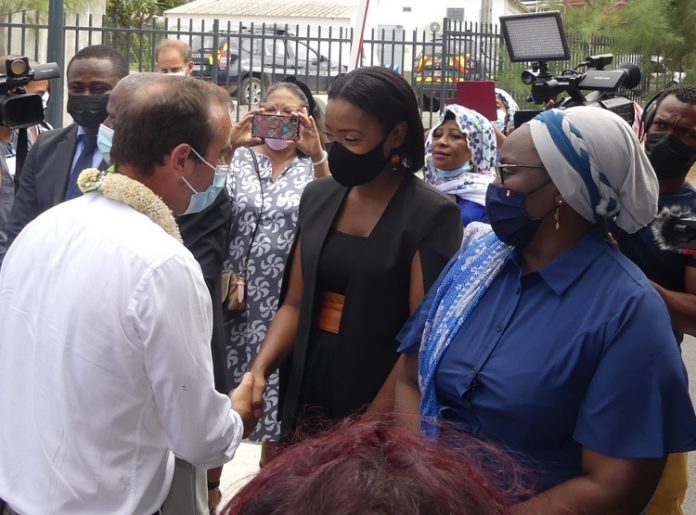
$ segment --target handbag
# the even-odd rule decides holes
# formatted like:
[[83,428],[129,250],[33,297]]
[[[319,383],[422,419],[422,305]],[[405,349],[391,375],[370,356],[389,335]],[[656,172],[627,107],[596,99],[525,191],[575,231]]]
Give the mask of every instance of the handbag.
[[253,149],[249,149],[251,154],[255,169],[259,182],[262,203],[244,260],[241,271],[239,272],[226,272],[222,274],[222,299],[223,305],[229,312],[236,313],[240,313],[244,311],[246,307],[246,277],[251,250],[257,234],[265,202],[263,187],[258,164],[255,153]]

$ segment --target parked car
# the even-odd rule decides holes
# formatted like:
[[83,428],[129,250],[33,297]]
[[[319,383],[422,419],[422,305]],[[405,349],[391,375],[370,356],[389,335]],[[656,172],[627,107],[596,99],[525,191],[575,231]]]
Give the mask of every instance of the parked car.
[[476,42],[473,37],[460,37],[447,39],[443,47],[443,37],[437,37],[425,44],[414,60],[414,85],[417,96],[422,98],[423,110],[430,111],[435,111],[439,110],[443,94],[445,99],[453,97],[456,91],[456,84],[468,80],[481,80],[483,76],[481,66],[477,59]]
[[327,91],[333,78],[339,74],[347,71],[347,67],[327,58],[308,45],[303,39],[283,30],[252,30],[244,29],[240,31],[218,33],[217,48],[213,50],[214,36],[212,32],[193,40],[194,75],[212,79],[217,65],[216,83],[223,86],[243,104],[252,105],[259,102],[265,89],[272,83],[294,75],[312,90],[320,92]]

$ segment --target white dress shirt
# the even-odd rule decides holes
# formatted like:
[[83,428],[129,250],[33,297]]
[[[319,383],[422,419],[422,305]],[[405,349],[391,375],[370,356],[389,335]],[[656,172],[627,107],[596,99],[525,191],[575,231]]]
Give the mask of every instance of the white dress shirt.
[[212,322],[210,297],[198,264],[187,249],[147,217],[127,206],[94,193],[52,207],[28,225],[11,246],[0,272],[0,497],[20,514],[150,514],[157,511],[168,493],[173,471],[173,454],[199,467],[219,466],[231,459],[243,435],[241,417],[231,409],[229,398],[214,391],[210,343]]

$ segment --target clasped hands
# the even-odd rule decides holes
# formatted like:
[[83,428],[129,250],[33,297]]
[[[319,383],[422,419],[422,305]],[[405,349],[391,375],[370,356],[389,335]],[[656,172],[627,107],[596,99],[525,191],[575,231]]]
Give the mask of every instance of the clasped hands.
[[247,372],[245,373],[241,382],[229,395],[233,409],[239,414],[242,419],[244,428],[243,436],[246,438],[252,433],[263,413],[263,395],[266,388],[266,381],[264,377]]

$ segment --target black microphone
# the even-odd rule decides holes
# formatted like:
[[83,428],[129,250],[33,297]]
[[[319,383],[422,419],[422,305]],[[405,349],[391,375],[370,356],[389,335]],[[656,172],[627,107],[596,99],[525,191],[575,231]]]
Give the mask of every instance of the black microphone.
[[683,206],[664,207],[656,218],[652,225],[652,231],[656,241],[661,249],[691,255],[696,253],[696,217],[693,211]]

